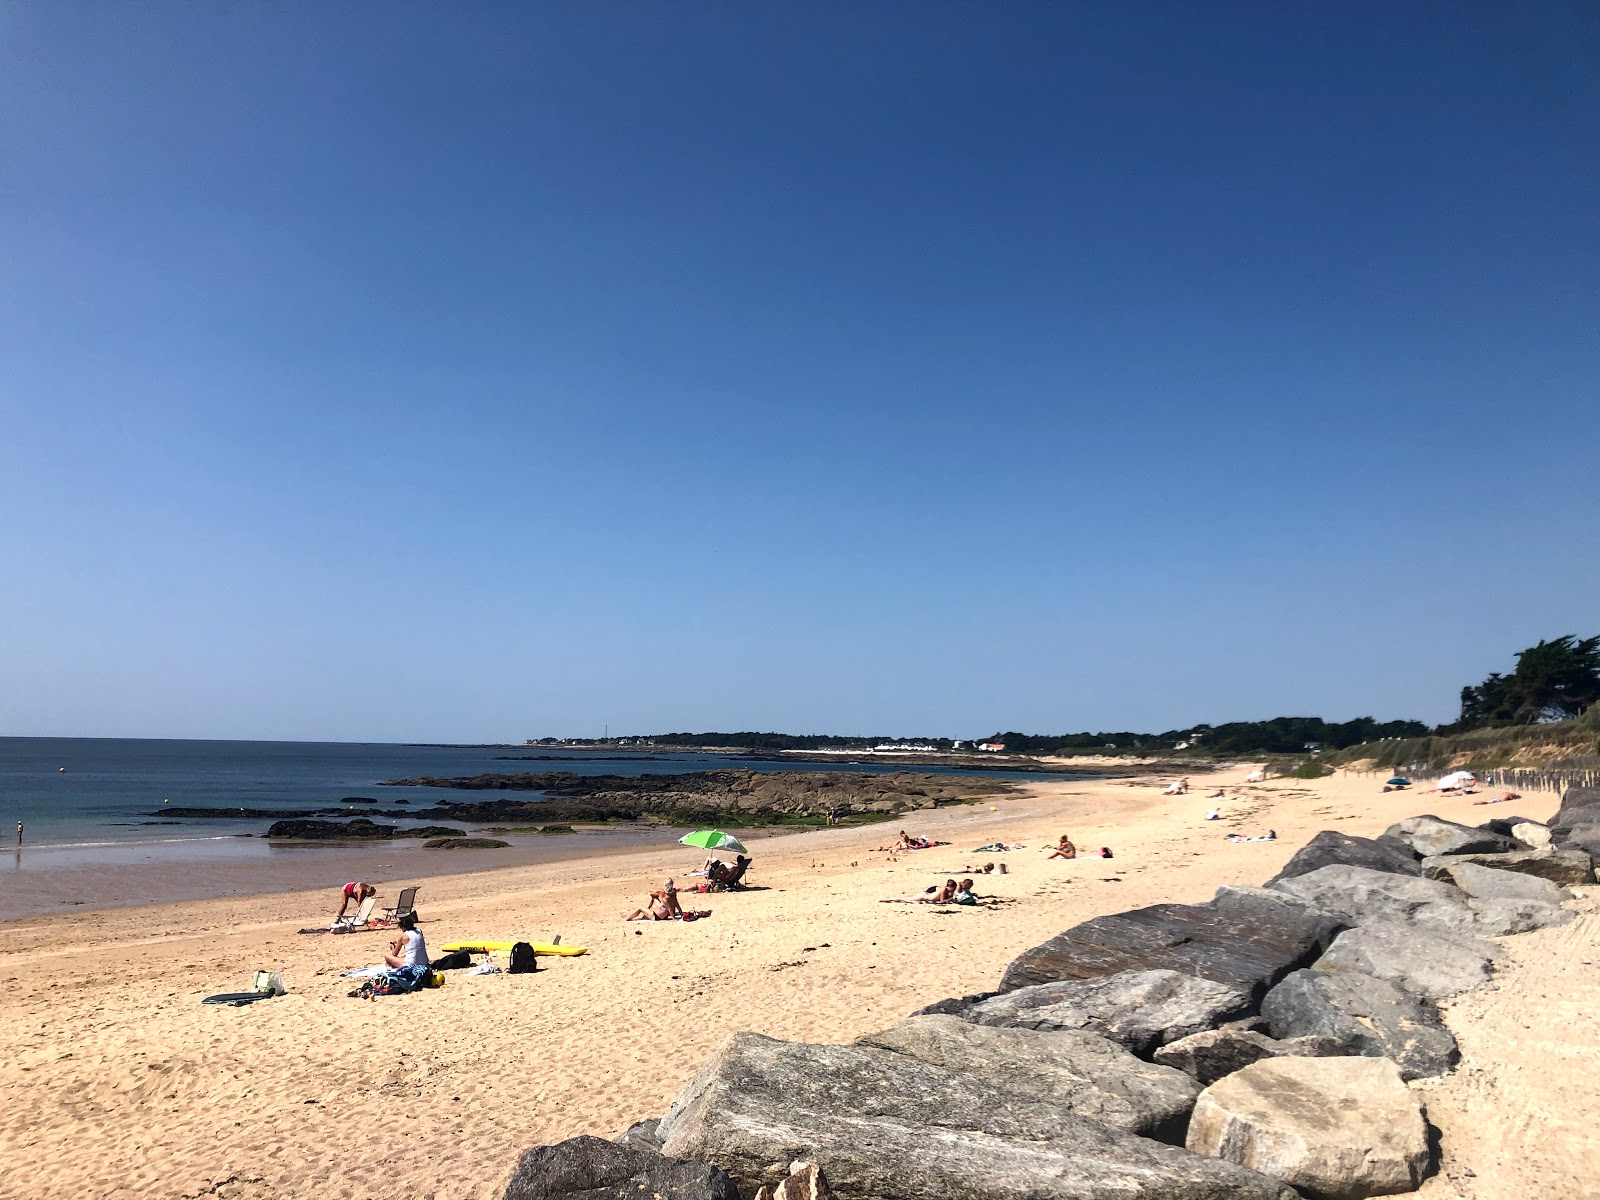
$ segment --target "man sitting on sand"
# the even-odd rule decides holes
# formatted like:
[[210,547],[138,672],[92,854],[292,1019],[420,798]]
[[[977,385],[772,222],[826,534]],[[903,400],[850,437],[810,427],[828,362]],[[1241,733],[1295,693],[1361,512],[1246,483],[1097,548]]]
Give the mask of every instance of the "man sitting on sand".
[[352,881],[345,884],[341,890],[341,904],[335,919],[335,923],[343,919],[350,904],[354,901],[358,908],[362,901],[377,894],[377,889],[373,884],[366,882],[356,882]]
[[1047,861],[1058,857],[1064,859],[1075,859],[1077,855],[1077,850],[1067,833],[1060,836],[1058,844],[1047,857]]

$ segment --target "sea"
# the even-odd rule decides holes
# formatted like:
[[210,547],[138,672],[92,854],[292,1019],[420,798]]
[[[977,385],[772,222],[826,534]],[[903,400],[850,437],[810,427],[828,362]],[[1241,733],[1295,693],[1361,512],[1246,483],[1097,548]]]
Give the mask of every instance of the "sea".
[[[300,810],[344,806],[352,816],[405,799],[421,808],[448,799],[536,798],[538,793],[377,786],[382,779],[564,771],[583,775],[677,773],[736,767],[759,771],[802,770],[878,773],[907,769],[941,774],[987,776],[980,770],[894,764],[838,764],[764,760],[714,754],[627,754],[525,747],[357,743],[0,737],[0,849],[0,915],[0,920],[61,910],[62,905],[95,908],[332,885],[343,879],[434,874],[547,861],[676,840],[672,830],[611,828],[562,837],[506,835],[508,850],[424,851],[415,838],[364,846],[272,843],[261,837],[271,819],[173,819],[163,810],[190,807]],[[18,820],[25,826],[21,845],[11,843]],[[351,797],[376,797],[379,805],[347,801]]]

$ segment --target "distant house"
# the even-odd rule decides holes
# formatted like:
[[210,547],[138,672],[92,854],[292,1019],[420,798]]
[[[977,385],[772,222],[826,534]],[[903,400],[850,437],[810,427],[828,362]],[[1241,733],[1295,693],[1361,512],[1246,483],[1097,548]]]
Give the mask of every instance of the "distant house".
[[958,750],[965,748],[967,743],[963,740],[954,740],[952,743],[952,748]]
[[1319,742],[1308,742],[1304,744],[1304,750],[1311,753],[1318,753],[1321,751],[1323,744]]
[[979,744],[978,749],[987,752],[1004,752],[1006,748],[1006,743],[990,742]]

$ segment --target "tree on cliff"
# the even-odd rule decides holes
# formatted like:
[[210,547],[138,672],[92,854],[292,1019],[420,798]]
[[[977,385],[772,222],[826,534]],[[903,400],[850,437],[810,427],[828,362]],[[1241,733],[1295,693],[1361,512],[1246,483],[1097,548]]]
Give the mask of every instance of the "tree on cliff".
[[1460,718],[1453,729],[1464,730],[1494,725],[1527,724],[1578,717],[1600,698],[1600,636],[1584,639],[1569,634],[1549,641],[1544,640],[1516,654],[1517,665],[1512,674],[1491,673],[1481,684],[1462,688]]

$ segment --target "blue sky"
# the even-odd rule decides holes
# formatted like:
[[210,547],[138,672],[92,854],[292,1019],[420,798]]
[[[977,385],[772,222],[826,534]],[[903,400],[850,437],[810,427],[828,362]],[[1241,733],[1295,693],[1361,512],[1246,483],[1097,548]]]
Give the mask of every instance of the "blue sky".
[[0,18],[0,733],[430,740],[746,728],[900,734],[1170,727],[1287,714],[1453,717],[1456,693],[1541,636],[1597,632],[1600,210],[1600,12],[1590,4],[917,4],[2,5]]

